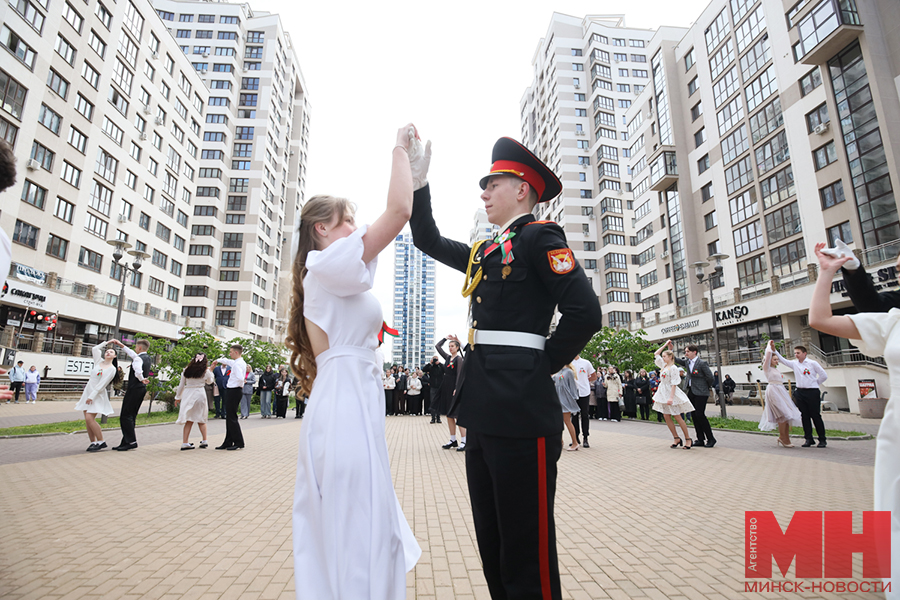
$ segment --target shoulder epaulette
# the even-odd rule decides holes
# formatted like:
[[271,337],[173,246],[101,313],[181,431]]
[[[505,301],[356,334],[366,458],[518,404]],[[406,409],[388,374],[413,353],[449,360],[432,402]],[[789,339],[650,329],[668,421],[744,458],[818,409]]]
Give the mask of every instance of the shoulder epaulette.
[[542,221],[533,221],[525,224],[525,225],[540,224],[555,224],[559,225],[554,221],[550,220],[544,220]]

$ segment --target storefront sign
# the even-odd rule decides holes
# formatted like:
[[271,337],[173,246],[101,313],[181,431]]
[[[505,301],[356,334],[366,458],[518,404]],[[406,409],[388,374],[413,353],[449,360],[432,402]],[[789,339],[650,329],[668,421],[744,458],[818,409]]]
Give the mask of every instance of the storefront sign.
[[745,306],[736,306],[726,310],[716,311],[716,320],[717,324],[729,324],[735,322],[739,322],[749,315],[749,309]]
[[46,282],[46,274],[42,271],[20,264],[16,264],[15,277],[22,280],[31,282],[40,285],[44,285]]
[[699,326],[699,319],[694,319],[696,320],[689,321],[675,325],[663,328],[659,332],[664,335],[671,333],[682,331],[688,329],[694,328]]
[[7,292],[3,298],[4,301],[17,305],[44,310],[47,302],[47,297],[43,290],[36,288],[10,280],[7,280],[6,288]]
[[859,393],[859,398],[876,398],[877,394],[875,380],[873,379],[858,379]]
[[78,358],[68,357],[66,360],[64,375],[71,377],[90,377],[93,365],[93,360],[85,358]]

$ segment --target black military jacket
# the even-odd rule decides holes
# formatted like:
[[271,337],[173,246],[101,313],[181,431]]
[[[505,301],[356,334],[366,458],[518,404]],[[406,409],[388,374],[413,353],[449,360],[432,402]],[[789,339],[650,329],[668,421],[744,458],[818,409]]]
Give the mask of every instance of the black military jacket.
[[[522,347],[477,344],[466,353],[465,365],[457,383],[458,423],[476,432],[492,435],[520,438],[540,437],[559,434],[563,429],[562,412],[551,375],[577,356],[601,325],[601,311],[598,299],[580,266],[572,258],[571,265],[554,268],[553,257],[571,255],[562,229],[555,223],[534,222],[533,216],[526,215],[514,222],[510,229],[517,234],[511,238],[514,259],[510,264],[511,270],[504,278],[501,250],[496,250],[482,257],[488,244],[482,245],[477,258],[485,276],[472,294],[472,326],[478,329],[523,332],[547,336],[555,308],[563,315],[543,351]],[[465,274],[471,250],[469,245],[442,237],[433,219],[429,189],[427,185],[414,193],[414,204],[410,222],[415,247],[439,261]]]

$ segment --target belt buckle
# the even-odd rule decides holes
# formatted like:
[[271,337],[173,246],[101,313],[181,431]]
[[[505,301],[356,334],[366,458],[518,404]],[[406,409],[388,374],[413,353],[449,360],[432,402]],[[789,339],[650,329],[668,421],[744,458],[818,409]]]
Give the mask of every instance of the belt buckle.
[[475,335],[476,329],[474,328],[470,328],[468,334],[468,343],[470,347],[470,349],[475,347]]

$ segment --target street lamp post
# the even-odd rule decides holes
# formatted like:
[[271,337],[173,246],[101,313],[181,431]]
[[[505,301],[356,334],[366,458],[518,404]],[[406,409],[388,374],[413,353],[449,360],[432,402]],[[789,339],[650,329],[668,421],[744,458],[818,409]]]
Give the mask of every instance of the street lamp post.
[[696,277],[699,283],[705,283],[709,287],[710,312],[712,320],[713,339],[716,358],[716,370],[719,372],[718,393],[722,419],[727,418],[727,414],[723,383],[724,377],[721,367],[722,363],[719,343],[713,292],[714,280],[722,276],[723,269],[722,261],[729,256],[721,253],[717,253],[708,257],[707,260],[714,261],[714,272],[708,275],[702,270],[711,265],[707,262],[699,261],[688,266],[694,268]]
[[[117,306],[117,312],[113,337],[114,339],[119,340],[120,321],[124,303],[125,284],[128,272],[138,272],[141,268],[143,259],[149,256],[146,252],[132,250],[128,250],[132,246],[128,243],[121,240],[110,240],[106,243],[114,247],[113,256],[114,262],[120,269],[121,286]],[[126,251],[134,258],[131,267],[121,261]]]

